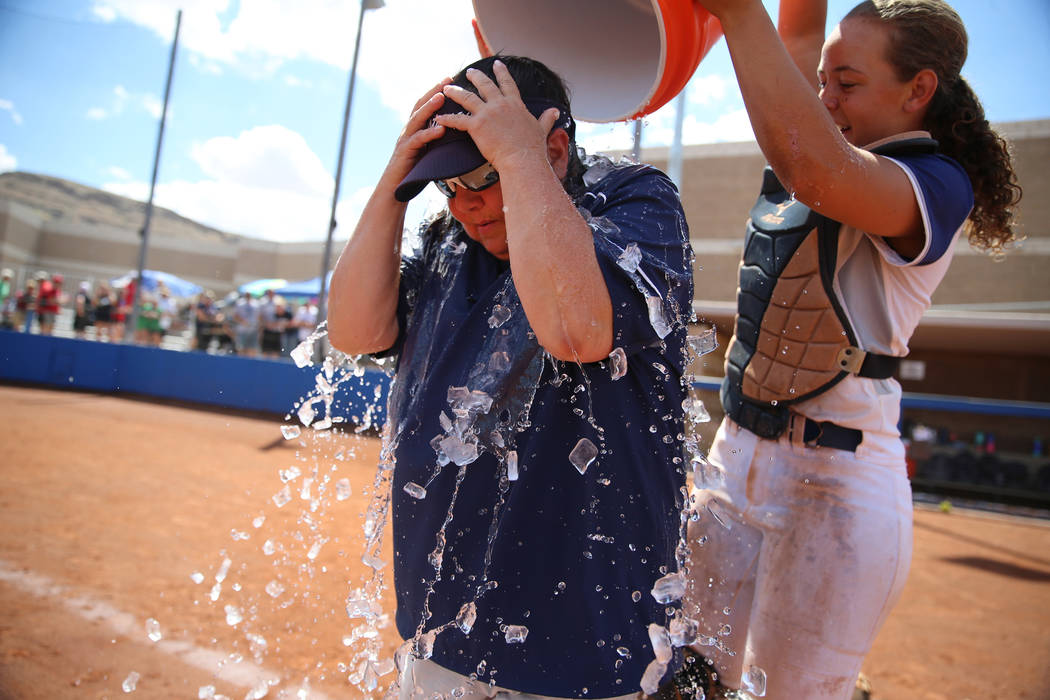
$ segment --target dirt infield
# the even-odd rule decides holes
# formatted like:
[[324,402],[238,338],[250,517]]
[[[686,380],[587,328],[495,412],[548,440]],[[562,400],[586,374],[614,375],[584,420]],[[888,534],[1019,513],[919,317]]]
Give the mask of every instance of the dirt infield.
[[[3,463],[0,493],[0,699],[119,698],[128,675],[138,674],[134,698],[198,698],[202,686],[240,700],[259,676],[269,673],[275,682],[267,697],[292,697],[306,682],[315,698],[358,698],[361,693],[346,683],[351,653],[343,643],[356,626],[343,612],[347,594],[365,575],[360,561],[362,521],[378,455],[378,439],[347,434],[284,440],[278,421],[100,395],[0,385]],[[908,586],[864,667],[879,700],[983,700],[989,698],[1047,700],[1050,696],[1050,521],[920,509],[916,513],[914,560]],[[273,497],[286,487],[278,473],[293,466],[302,474],[288,480],[290,502],[278,508]],[[335,480],[350,479],[350,498],[336,499]],[[163,638],[150,641],[146,620],[156,619]],[[383,631],[387,651],[398,642],[390,626]]]

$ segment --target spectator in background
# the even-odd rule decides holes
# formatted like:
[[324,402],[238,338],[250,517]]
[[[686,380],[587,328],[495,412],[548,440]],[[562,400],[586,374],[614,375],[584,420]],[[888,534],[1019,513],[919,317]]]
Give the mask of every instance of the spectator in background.
[[309,299],[299,306],[296,311],[293,321],[296,332],[295,344],[305,341],[315,329],[317,324],[318,308],[316,304],[316,299]]
[[38,274],[40,278],[37,297],[37,310],[39,318],[39,325],[40,333],[44,335],[52,335],[55,319],[64,301],[64,296],[62,292],[63,276],[57,273],[49,277],[46,273],[42,272]]
[[284,309],[285,325],[282,334],[282,355],[286,356],[295,348],[298,343],[298,329],[296,319],[299,307],[287,301]]
[[111,328],[113,342],[121,342],[127,329],[125,325],[130,314],[133,306],[135,294],[136,280],[133,276],[124,286],[115,290],[115,306],[112,318],[113,322]]
[[152,339],[152,344],[157,347],[161,346],[164,336],[169,333],[177,316],[178,309],[176,301],[171,295],[169,291],[164,285],[160,285],[157,301],[157,306],[159,313],[159,326]]
[[261,349],[264,357],[278,357],[281,352],[282,335],[284,327],[283,310],[284,303],[282,298],[276,296],[274,290],[267,290],[260,307],[260,321],[262,329],[261,342]]
[[0,329],[9,330],[15,330],[14,317],[16,294],[13,290],[13,271],[6,268],[0,274]]
[[13,271],[8,268],[4,268],[0,274],[0,306],[12,295],[13,283]]
[[82,281],[79,286],[78,291],[74,300],[74,314],[73,329],[76,337],[83,339],[86,337],[86,331],[88,327],[94,324],[94,301],[92,297],[90,282]]
[[96,332],[96,339],[108,342],[113,340],[113,321],[115,302],[115,297],[112,290],[105,281],[98,284],[94,305],[94,321]]
[[14,317],[14,322],[15,328],[27,333],[31,332],[31,327],[37,304],[37,281],[34,277],[26,281],[24,289],[17,293],[16,297]]
[[140,297],[139,311],[136,321],[136,326],[133,337],[136,344],[145,345],[154,345],[154,339],[160,328],[160,312],[153,294],[143,291]]
[[209,289],[199,294],[194,313],[194,349],[206,352],[210,343],[213,327],[215,323],[216,313],[213,294]]
[[252,358],[258,354],[260,342],[260,308],[249,292],[244,292],[235,304],[232,315],[235,344],[237,354]]

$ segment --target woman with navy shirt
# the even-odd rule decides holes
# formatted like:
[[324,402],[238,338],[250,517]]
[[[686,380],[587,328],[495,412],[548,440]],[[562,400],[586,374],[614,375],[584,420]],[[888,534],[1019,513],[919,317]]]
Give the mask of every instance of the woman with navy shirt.
[[[400,697],[635,698],[645,675],[650,685],[670,676],[676,666],[668,644],[650,644],[650,625],[666,636],[681,594],[651,594],[656,582],[678,570],[680,517],[685,479],[682,444],[686,331],[692,303],[692,254],[678,191],[665,175],[650,167],[579,156],[566,88],[548,68],[525,57],[484,58],[422,98],[333,273],[328,318],[330,342],[346,352],[396,356],[396,372],[388,410],[388,453],[393,456],[392,515],[397,629],[408,644],[400,658]],[[406,203],[432,181],[448,198],[448,212],[423,227],[421,250],[400,252]]]

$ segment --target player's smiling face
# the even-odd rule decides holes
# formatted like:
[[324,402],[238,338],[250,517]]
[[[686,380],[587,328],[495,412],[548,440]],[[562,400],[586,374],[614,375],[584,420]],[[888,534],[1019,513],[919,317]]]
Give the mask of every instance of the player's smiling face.
[[878,22],[856,18],[844,20],[832,31],[824,45],[818,70],[820,97],[846,140],[853,145],[861,147],[892,135],[917,128],[915,113],[906,111],[905,104],[911,94],[911,82],[899,80],[893,67],[886,58],[889,40],[889,30]]

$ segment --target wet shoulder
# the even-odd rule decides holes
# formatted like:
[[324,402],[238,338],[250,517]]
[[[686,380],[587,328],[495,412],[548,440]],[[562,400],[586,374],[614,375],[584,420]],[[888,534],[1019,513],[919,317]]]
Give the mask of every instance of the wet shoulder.
[[666,174],[651,165],[629,161],[614,162],[606,156],[588,156],[584,161],[587,168],[584,178],[585,189],[580,197],[580,205],[596,213],[612,203],[641,198],[662,200],[674,208],[681,208],[677,188]]

